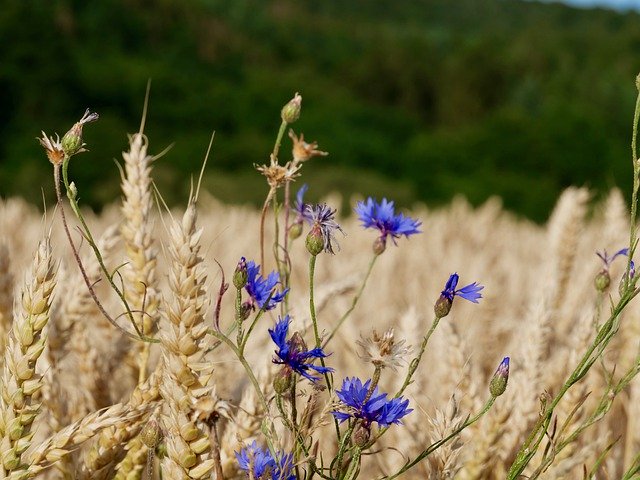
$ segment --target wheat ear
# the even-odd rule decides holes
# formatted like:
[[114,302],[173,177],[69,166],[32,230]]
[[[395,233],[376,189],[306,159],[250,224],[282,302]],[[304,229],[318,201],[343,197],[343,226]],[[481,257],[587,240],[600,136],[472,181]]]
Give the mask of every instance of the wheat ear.
[[12,472],[26,469],[27,465],[22,462],[22,454],[29,448],[33,434],[31,430],[32,423],[40,411],[39,394],[43,384],[42,374],[36,373],[36,363],[45,348],[47,337],[43,331],[49,320],[49,312],[56,279],[50,243],[48,238],[41,241],[26,277],[21,299],[21,308],[16,313],[6,348],[1,383],[2,398],[0,404],[0,440],[1,469],[5,476]]
[[181,222],[175,222],[170,231],[169,254],[172,264],[169,280],[172,295],[165,308],[169,327],[162,333],[163,357],[166,373],[160,392],[167,405],[162,417],[167,453],[162,462],[163,475],[172,478],[200,479],[209,477],[215,463],[211,453],[208,426],[196,416],[196,404],[214,394],[211,385],[212,369],[211,363],[202,361],[207,346],[205,337],[208,327],[204,318],[206,304],[205,275],[199,243],[202,230],[196,228],[196,208],[192,201],[185,212]]

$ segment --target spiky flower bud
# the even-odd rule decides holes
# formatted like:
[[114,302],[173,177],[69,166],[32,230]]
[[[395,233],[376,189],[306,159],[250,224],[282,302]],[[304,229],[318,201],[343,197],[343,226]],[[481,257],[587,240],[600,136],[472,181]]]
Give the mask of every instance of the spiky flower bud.
[[156,419],[151,418],[145,425],[140,434],[141,440],[148,448],[153,449],[156,447],[162,438],[162,432],[158,423]]
[[293,379],[293,372],[290,367],[286,366],[275,375],[273,382],[273,385],[275,392],[281,395],[288,391],[291,387]]
[[377,237],[373,244],[373,251],[375,255],[381,255],[386,249],[386,236]]
[[61,145],[64,152],[67,157],[70,157],[78,153],[85,151],[83,147],[85,145],[82,140],[83,125],[97,120],[99,117],[97,113],[91,113],[89,109],[87,109],[80,121],[75,123],[71,129],[64,135],[61,141]]
[[293,98],[282,108],[281,113],[281,117],[283,121],[289,124],[293,123],[298,120],[300,116],[302,98],[297,92]]
[[308,234],[306,238],[305,245],[307,249],[311,255],[316,256],[323,251],[324,247],[324,240],[320,226],[314,225],[311,230]]
[[602,270],[594,277],[594,284],[597,291],[601,292],[605,292],[609,286],[611,281],[610,275],[607,270]]
[[452,300],[443,295],[441,295],[436,302],[434,306],[434,311],[437,318],[442,318],[446,317],[449,313],[451,309],[452,305]]
[[292,225],[291,226],[289,230],[289,237],[291,240],[295,240],[301,236],[303,230],[303,226],[302,222],[297,222]]
[[233,279],[233,283],[236,289],[240,290],[246,285],[248,280],[248,276],[247,265],[245,257],[241,257],[240,261],[238,263],[234,273]]
[[491,380],[489,387],[490,392],[493,397],[497,397],[501,395],[505,392],[507,386],[509,374],[509,366],[510,358],[506,356],[498,367]]
[[360,423],[356,428],[353,435],[353,438],[355,445],[362,448],[369,442],[371,436],[370,427],[364,424],[365,423]]

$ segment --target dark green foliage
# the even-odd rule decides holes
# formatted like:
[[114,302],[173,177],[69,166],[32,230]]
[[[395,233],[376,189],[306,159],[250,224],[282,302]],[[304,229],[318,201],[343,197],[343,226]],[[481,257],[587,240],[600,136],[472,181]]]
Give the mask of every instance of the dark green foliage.
[[[293,127],[331,153],[305,166],[305,181],[311,184],[310,199],[332,189],[394,198],[403,206],[417,200],[441,203],[462,192],[476,204],[495,194],[502,196],[507,207],[538,220],[545,219],[559,192],[569,184],[585,184],[601,192],[615,185],[630,188],[629,140],[640,45],[640,16],[513,0],[311,1],[289,0],[158,0],[44,1],[7,0],[0,12],[0,195],[21,195],[38,202],[43,184],[47,198],[52,199],[51,168],[34,138],[40,131],[64,133],[88,106],[102,115],[100,121],[84,129],[91,152],[75,157],[70,170],[85,203],[95,206],[118,199],[118,172],[113,162],[126,147],[126,132],[138,131],[146,80],[152,78],[151,105],[145,130],[156,153],[173,143],[171,151],[156,164],[155,178],[169,203],[183,201],[189,189],[188,176],[197,174],[212,131],[217,135],[204,185],[225,201],[260,203],[268,187],[251,165],[266,163],[278,128],[280,108],[298,91],[304,95],[302,117]],[[288,160],[290,144],[286,138],[281,157]]]

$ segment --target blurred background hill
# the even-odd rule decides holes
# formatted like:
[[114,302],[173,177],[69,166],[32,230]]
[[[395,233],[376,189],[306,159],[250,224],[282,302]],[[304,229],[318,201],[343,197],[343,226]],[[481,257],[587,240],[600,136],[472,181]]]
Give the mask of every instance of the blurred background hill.
[[[546,218],[560,191],[568,185],[586,185],[600,193],[615,185],[630,191],[630,134],[636,92],[633,79],[640,69],[640,14],[632,12],[574,8],[560,4],[512,0],[303,1],[297,0],[115,0],[85,1],[5,0],[0,11],[0,196],[21,195],[42,204],[42,188],[50,204],[53,190],[50,166],[35,138],[41,131],[64,133],[88,107],[100,113],[101,120],[84,131],[91,151],[75,158],[70,169],[84,202],[99,207],[118,198],[118,170],[114,163],[128,143],[125,135],[138,130],[147,80],[152,79],[151,98],[146,130],[154,154],[173,144],[169,153],[156,162],[155,179],[168,202],[184,201],[189,188],[188,176],[198,173],[212,130],[217,131],[204,185],[222,201],[260,203],[268,188],[252,164],[267,162],[280,121],[279,110],[298,90],[303,96],[303,116],[293,127],[331,153],[304,166],[311,200],[333,190],[393,197],[403,206],[420,200],[434,206],[461,192],[476,204],[495,194],[502,196],[506,207],[540,222]],[[283,153],[291,146],[286,138]]]

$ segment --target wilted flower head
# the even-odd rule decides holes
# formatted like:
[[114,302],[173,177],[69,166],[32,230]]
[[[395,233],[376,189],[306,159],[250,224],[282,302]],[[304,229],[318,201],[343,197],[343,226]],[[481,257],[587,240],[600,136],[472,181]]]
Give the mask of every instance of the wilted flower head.
[[380,230],[380,236],[375,246],[377,254],[382,253],[386,245],[386,239],[390,236],[396,245],[396,239],[403,235],[408,238],[410,235],[421,233],[419,229],[421,222],[405,216],[401,213],[395,214],[394,202],[383,198],[382,203],[377,203],[373,198],[369,197],[366,202],[359,202],[356,206],[355,211],[359,218],[365,228],[374,228]]
[[278,293],[274,291],[277,285],[280,283],[279,274],[273,270],[265,280],[260,274],[260,266],[256,265],[253,261],[248,261],[246,265],[247,278],[245,288],[250,296],[253,306],[257,305],[259,309],[270,310],[275,308],[276,304],[282,302],[289,290],[288,288]]
[[384,368],[388,367],[394,370],[399,366],[411,349],[405,346],[405,340],[396,341],[394,335],[394,330],[391,328],[381,336],[375,329],[371,336],[356,342],[364,351],[359,356],[366,362],[371,362],[374,366]]
[[360,379],[355,377],[352,379],[348,378],[343,379],[342,390],[336,391],[337,396],[344,405],[348,407],[346,412],[338,411],[332,411],[332,414],[341,422],[353,417],[362,420],[364,425],[368,428],[374,421],[381,427],[386,427],[392,424],[398,424],[403,423],[399,420],[413,410],[408,408],[409,401],[401,397],[388,400],[386,393],[380,393],[377,386],[369,396],[368,391],[372,381],[370,380],[363,384]]
[[456,290],[459,279],[458,273],[455,273],[450,275],[445,287],[435,305],[434,308],[436,315],[440,318],[445,317],[450,311],[454,297],[458,296],[474,303],[479,303],[478,300],[483,297],[479,292],[485,287],[475,282],[466,286]]
[[504,357],[504,358],[498,367],[490,383],[489,389],[492,396],[496,397],[502,395],[506,389],[508,381],[509,375],[509,369],[510,357]]
[[291,370],[299,374],[313,382],[317,381],[319,377],[310,374],[309,370],[322,374],[333,371],[333,369],[327,367],[312,365],[313,359],[327,357],[321,347],[308,350],[302,338],[297,332],[289,339],[287,339],[288,331],[291,320],[287,314],[284,318],[279,319],[274,328],[268,330],[271,337],[278,348],[275,352],[277,357],[273,359],[273,363],[284,365]]
[[246,472],[248,478],[258,480],[295,480],[295,476],[292,471],[293,469],[293,458],[291,454],[280,454],[277,459],[274,459],[269,450],[260,448],[255,441],[240,451],[235,453],[240,469]]
[[61,164],[64,159],[65,155],[63,148],[58,135],[56,135],[56,139],[54,141],[53,137],[48,137],[42,130],[42,138],[37,137],[37,139],[41,145],[45,150],[48,158],[53,165]]
[[325,156],[329,154],[323,151],[317,150],[318,145],[317,142],[308,143],[304,141],[304,134],[301,133],[299,138],[292,130],[289,130],[289,136],[292,140],[293,144],[292,154],[293,158],[293,163],[296,164],[304,162],[315,156]]
[[299,176],[298,171],[300,169],[300,165],[295,165],[291,162],[287,162],[284,166],[279,165],[272,154],[270,165],[263,165],[259,166],[254,164],[254,166],[261,174],[265,176],[270,187],[274,189],[281,186]]
[[318,204],[314,205],[306,205],[306,210],[308,217],[307,221],[311,224],[311,230],[308,235],[307,240],[307,248],[314,256],[323,251],[334,254],[332,241],[336,241],[334,233],[337,229],[344,234],[339,224],[333,219],[337,210],[333,210],[325,204]]

